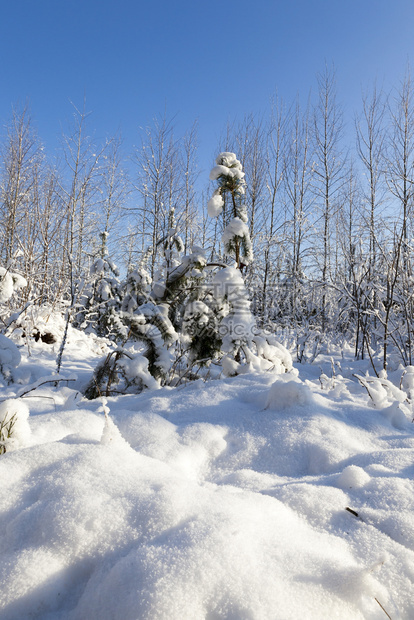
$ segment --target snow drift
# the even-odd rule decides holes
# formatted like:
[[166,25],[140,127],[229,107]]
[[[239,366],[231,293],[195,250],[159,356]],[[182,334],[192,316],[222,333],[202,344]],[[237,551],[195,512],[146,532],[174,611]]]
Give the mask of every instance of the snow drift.
[[368,405],[367,395],[357,383],[341,377],[330,391],[321,387],[313,367],[303,367],[299,374],[252,373],[206,383],[200,380],[184,388],[162,388],[153,392],[86,401],[71,386],[41,386],[23,399],[21,416],[30,429],[20,447],[0,456],[0,532],[1,568],[0,615],[2,619],[81,620],[88,618],[134,620],[292,619],[348,618],[382,620],[385,608],[392,618],[413,618],[414,542],[413,427],[408,417],[399,429],[380,411]]

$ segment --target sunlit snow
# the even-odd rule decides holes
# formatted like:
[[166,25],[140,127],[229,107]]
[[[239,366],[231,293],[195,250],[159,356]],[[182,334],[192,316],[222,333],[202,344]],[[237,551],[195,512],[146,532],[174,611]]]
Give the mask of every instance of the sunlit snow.
[[[237,377],[193,382],[185,386],[91,401],[83,400],[78,391],[87,380],[103,346],[98,339],[71,331],[61,372],[78,374],[77,382],[40,385],[41,373],[51,380],[56,352],[41,341],[33,345],[30,358],[23,356],[21,367],[31,369],[38,387],[18,400],[10,400],[22,386],[3,389],[0,416],[16,410],[20,426],[16,427],[15,442],[0,458],[1,619],[8,620],[163,619],[167,620],[382,619],[387,617],[409,619],[414,617],[413,583],[414,577],[414,430],[409,410],[385,399],[375,408],[366,391],[351,374],[369,369],[367,362],[351,363],[337,356],[341,374],[331,378],[329,357],[320,356],[316,365],[298,365],[290,373],[252,372]],[[403,371],[396,368],[393,381],[396,386]],[[392,406],[400,411],[398,418],[387,411]],[[329,381],[320,382],[321,369]]]

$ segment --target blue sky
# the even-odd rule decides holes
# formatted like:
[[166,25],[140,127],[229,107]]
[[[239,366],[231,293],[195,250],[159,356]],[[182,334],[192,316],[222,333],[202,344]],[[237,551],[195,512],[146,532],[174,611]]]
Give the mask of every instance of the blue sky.
[[220,136],[227,122],[253,112],[260,114],[268,111],[270,98],[276,93],[290,103],[298,92],[305,98],[316,82],[315,75],[324,69],[325,63],[334,63],[337,76],[338,96],[350,121],[354,110],[359,106],[361,90],[375,80],[387,89],[398,83],[414,53],[414,0],[241,0],[237,2],[170,0],[151,1],[130,0],[14,0],[2,3],[0,15],[0,120],[2,125],[10,115],[11,106],[29,100],[33,118],[49,152],[55,148],[62,126],[72,114],[70,100],[80,107],[86,95],[87,109],[93,112],[90,120],[98,138],[121,130],[127,149],[140,142],[139,128],[149,123],[155,114],[175,116],[178,131],[184,131],[198,118],[201,169],[208,168]]

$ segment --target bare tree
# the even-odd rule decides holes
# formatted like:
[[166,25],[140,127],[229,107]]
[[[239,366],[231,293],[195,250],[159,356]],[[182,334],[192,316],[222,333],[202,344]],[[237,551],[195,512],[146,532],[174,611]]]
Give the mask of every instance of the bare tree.
[[314,184],[314,190],[320,210],[319,233],[322,239],[322,257],[318,261],[321,274],[321,321],[322,331],[326,330],[328,317],[327,298],[329,282],[331,274],[331,260],[332,238],[333,232],[332,221],[338,210],[339,206],[338,196],[343,183],[344,158],[340,148],[343,128],[343,121],[342,112],[336,101],[336,93],[335,72],[326,67],[324,73],[318,75],[318,101],[315,107],[313,121]]
[[85,108],[86,102],[81,111],[74,106],[74,117],[68,133],[63,136],[63,154],[66,167],[63,173],[63,180],[60,190],[61,199],[66,208],[65,241],[62,259],[62,279],[67,278],[68,260],[77,277],[83,272],[85,252],[89,249],[92,235],[97,234],[96,225],[97,220],[96,213],[100,195],[101,169],[100,170],[101,157],[108,147],[109,142],[105,142],[102,146],[96,145],[88,132],[87,122],[90,115]]
[[55,301],[58,288],[59,290],[58,277],[59,267],[64,240],[62,231],[65,215],[65,210],[59,195],[60,180],[56,170],[48,166],[44,172],[38,200],[34,203],[35,217],[37,224],[38,242],[37,295],[39,304]]
[[180,174],[179,149],[174,134],[172,121],[167,120],[165,116],[160,119],[154,119],[152,127],[146,128],[141,147],[135,154],[134,161],[137,167],[137,181],[136,188],[140,197],[139,207],[133,210],[137,220],[138,228],[142,243],[141,257],[149,247],[149,267],[152,278],[155,271],[158,250],[157,245],[159,239],[167,228],[170,209],[176,207],[180,190],[181,179]]
[[290,122],[290,131],[285,155],[283,180],[289,229],[290,245],[289,253],[290,257],[289,275],[291,288],[291,305],[292,319],[301,320],[300,312],[298,315],[299,297],[301,293],[301,283],[304,273],[303,259],[306,252],[305,240],[309,230],[309,211],[312,203],[310,194],[311,168],[311,161],[309,127],[309,111],[308,106],[303,114],[298,102]]
[[392,125],[391,134],[387,151],[386,176],[389,189],[401,208],[402,223],[403,265],[408,269],[408,242],[410,221],[412,216],[414,181],[414,122],[413,89],[410,73],[408,71],[394,99],[393,105],[389,105]]
[[[122,250],[118,247],[121,237],[118,225],[123,214],[126,201],[131,191],[131,184],[123,164],[121,149],[122,142],[119,136],[110,141],[106,149],[101,158],[100,171],[101,180],[99,184],[100,196],[100,202],[99,206],[100,214],[100,234],[99,239],[105,239],[105,248],[100,248],[101,257],[104,258],[103,254],[107,248],[111,250],[111,254],[118,257],[122,256]],[[115,239],[111,241],[112,232],[115,232]],[[108,240],[107,239],[108,235],[111,235]]]
[[35,189],[37,167],[41,158],[40,146],[32,126],[27,104],[22,110],[12,109],[12,118],[7,128],[7,137],[2,149],[3,170],[1,178],[0,199],[0,217],[1,221],[0,256],[3,264],[8,265],[19,250],[19,238],[25,217],[29,211]]
[[178,215],[179,215],[178,222],[182,234],[184,245],[184,252],[187,253],[188,249],[194,244],[198,233],[196,195],[196,189],[195,185],[198,177],[196,157],[197,151],[197,123],[195,122],[184,136],[181,149],[182,153],[181,157],[182,161],[181,166],[184,183],[182,189],[183,196],[180,201]]
[[[408,69],[405,77],[390,106],[391,124],[391,134],[387,151],[386,172],[387,184],[399,211],[399,215],[394,228],[394,237],[393,260],[389,261],[392,267],[387,288],[387,302],[386,313],[387,321],[384,325],[384,369],[387,364],[387,338],[391,337],[396,345],[396,339],[392,334],[398,335],[401,330],[403,334],[400,349],[404,362],[411,364],[414,335],[413,325],[414,319],[414,302],[412,292],[413,267],[411,256],[413,248],[411,242],[414,199],[414,124],[413,87],[410,73]],[[394,318],[397,322],[397,313],[400,317],[399,326],[390,331],[389,326]],[[388,288],[393,292],[388,294]]]
[[368,207],[367,221],[369,229],[369,246],[370,268],[375,265],[376,253],[377,213],[383,201],[384,190],[382,186],[382,182],[384,175],[384,162],[383,153],[385,145],[384,117],[385,111],[385,106],[382,93],[374,87],[370,99],[367,95],[363,95],[363,109],[362,114],[356,121],[357,152],[366,172],[367,186],[363,195],[364,201]]
[[268,317],[272,302],[269,303],[269,289],[276,284],[275,280],[279,278],[281,269],[280,254],[281,245],[279,235],[286,221],[286,215],[281,197],[282,191],[282,183],[284,176],[284,166],[286,142],[286,131],[288,120],[288,115],[285,110],[283,102],[277,101],[272,104],[270,121],[266,138],[266,168],[265,175],[267,194],[266,205],[263,215],[263,265],[262,288],[262,314],[264,321]]

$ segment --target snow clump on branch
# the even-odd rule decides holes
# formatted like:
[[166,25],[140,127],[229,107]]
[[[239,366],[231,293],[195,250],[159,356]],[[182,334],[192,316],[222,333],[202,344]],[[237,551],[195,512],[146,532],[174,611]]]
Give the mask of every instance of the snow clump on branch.
[[224,201],[221,195],[220,190],[215,190],[212,197],[209,201],[207,205],[207,210],[209,217],[213,218],[217,217],[222,213],[224,205]]
[[4,303],[8,301],[16,290],[18,290],[27,286],[27,282],[25,278],[18,274],[12,273],[4,268],[5,267],[0,267],[0,303]]

